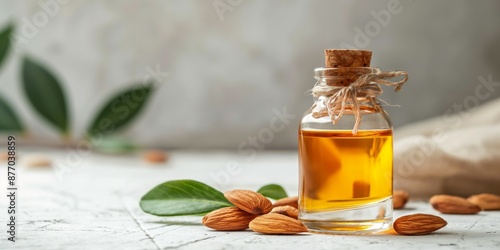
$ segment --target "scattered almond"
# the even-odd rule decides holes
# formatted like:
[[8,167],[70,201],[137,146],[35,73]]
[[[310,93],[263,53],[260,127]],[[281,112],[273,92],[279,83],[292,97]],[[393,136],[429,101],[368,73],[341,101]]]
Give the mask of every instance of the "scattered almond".
[[252,214],[258,215],[265,214],[269,213],[272,209],[272,203],[265,197],[261,194],[250,190],[245,190],[240,189],[236,190],[233,190],[225,192],[224,195],[231,203],[242,210]]
[[445,214],[475,214],[481,211],[480,207],[472,203],[461,197],[448,195],[436,195],[432,197],[429,201],[433,208]]
[[38,155],[30,155],[25,157],[23,163],[25,166],[30,167],[51,167],[52,165],[52,160],[48,157],[44,155],[40,154]]
[[402,209],[405,205],[409,199],[409,195],[408,192],[401,190],[395,190],[393,193],[393,208],[396,209]]
[[0,152],[0,160],[1,162],[5,162],[8,161],[9,156],[10,157],[8,153],[8,152],[3,151],[5,152]]
[[281,214],[275,213],[269,213],[271,214],[266,214],[258,217],[251,221],[249,225],[250,229],[256,232],[267,234],[294,234],[303,232],[307,232],[307,228],[299,221],[290,217]]
[[144,153],[143,158],[146,162],[155,164],[158,163],[163,163],[167,161],[168,159],[168,157],[166,153],[162,151],[158,150],[149,150]]
[[283,206],[291,206],[295,208],[298,208],[298,197],[296,196],[292,197],[288,197],[277,200],[273,205],[274,207]]
[[296,219],[298,219],[298,214],[299,212],[297,208],[287,205],[283,206],[274,207],[271,211],[271,213],[276,213],[280,214]]
[[478,206],[483,210],[500,210],[500,196],[493,194],[488,193],[485,193],[481,194],[470,196],[470,197],[466,200]]
[[394,222],[393,227],[396,232],[402,235],[423,235],[428,234],[442,228],[447,225],[446,221],[440,217],[428,214],[413,214],[411,215],[403,216],[399,218]]
[[249,224],[256,216],[256,215],[248,213],[236,207],[228,207],[224,208],[221,208],[213,211],[204,216],[202,220],[203,225],[210,228],[221,231],[231,231],[244,230],[248,228]]

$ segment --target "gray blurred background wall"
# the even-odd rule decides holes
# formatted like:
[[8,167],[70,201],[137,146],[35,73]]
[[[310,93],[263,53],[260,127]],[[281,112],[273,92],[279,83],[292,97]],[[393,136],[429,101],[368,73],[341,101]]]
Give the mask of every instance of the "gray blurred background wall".
[[[81,134],[98,108],[113,94],[127,86],[155,76],[161,83],[141,117],[124,131],[123,135],[143,145],[170,148],[206,147],[235,149],[244,141],[268,127],[277,110],[296,115],[283,130],[274,134],[272,140],[265,144],[266,148],[291,149],[296,147],[296,130],[301,114],[309,108],[313,99],[305,93],[314,85],[313,69],[323,66],[323,49],[351,46],[374,51],[372,65],[388,70],[402,69],[409,72],[410,80],[398,94],[387,88],[382,98],[392,104],[400,104],[399,108],[387,108],[395,127],[442,114],[475,92],[480,76],[500,79],[500,1],[423,1],[363,1],[217,0],[213,1],[159,0],[134,1],[64,0],[17,1],[1,0],[0,5],[0,27],[13,20],[17,27],[15,49],[0,72],[1,91],[15,107],[33,135],[43,139],[57,139],[58,135],[31,110],[20,87],[19,61],[23,54],[33,55],[58,74],[69,97],[75,136]],[[499,90],[492,92],[485,102],[500,96]]]

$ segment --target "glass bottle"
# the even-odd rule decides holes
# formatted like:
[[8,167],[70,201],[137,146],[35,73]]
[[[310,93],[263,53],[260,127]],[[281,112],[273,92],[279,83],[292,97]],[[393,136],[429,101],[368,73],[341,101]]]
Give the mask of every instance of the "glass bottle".
[[[299,219],[312,231],[324,233],[356,234],[371,233],[384,230],[390,227],[392,222],[392,194],[393,146],[392,127],[389,117],[380,105],[376,97],[357,95],[357,105],[347,99],[343,115],[333,124],[331,115],[318,115],[320,110],[325,110],[325,104],[331,96],[320,96],[315,98],[313,107],[303,115],[299,129],[299,163],[300,167],[299,194]],[[378,68],[360,67],[368,65],[371,57],[370,51],[367,64],[365,58],[357,58],[363,63],[349,62],[347,67],[334,63],[332,68],[315,68],[315,78],[318,84],[330,86],[348,86],[364,74],[378,72]],[[350,61],[353,55],[359,55],[359,51],[344,50],[340,55],[336,54],[336,62],[345,63],[345,56]],[[358,109],[361,120],[356,132],[352,131],[356,123],[356,109]],[[327,57],[327,67],[329,62]]]

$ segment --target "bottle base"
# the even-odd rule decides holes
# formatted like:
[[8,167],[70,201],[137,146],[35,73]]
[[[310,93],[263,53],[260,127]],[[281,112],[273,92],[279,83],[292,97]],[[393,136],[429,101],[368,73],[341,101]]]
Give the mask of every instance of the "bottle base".
[[308,228],[309,232],[315,233],[328,234],[347,234],[352,235],[369,234],[373,234],[377,233],[382,232],[390,228],[392,224],[392,218],[390,219],[374,221],[327,221],[306,221],[302,220],[302,223]]
[[372,234],[384,231],[388,229],[392,226],[392,198],[387,199],[360,207],[344,210],[323,212],[309,213],[301,212],[299,218],[304,225],[313,233],[334,234],[349,234],[353,235],[364,234]]

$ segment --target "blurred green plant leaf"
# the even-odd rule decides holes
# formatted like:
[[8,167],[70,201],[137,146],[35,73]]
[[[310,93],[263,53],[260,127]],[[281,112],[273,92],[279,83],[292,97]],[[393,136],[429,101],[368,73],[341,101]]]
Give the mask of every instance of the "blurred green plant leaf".
[[0,97],[0,131],[17,132],[22,132],[23,128],[22,124],[16,115],[14,111],[2,97]]
[[22,71],[22,78],[24,89],[29,101],[34,109],[42,116],[53,125],[57,127],[63,134],[67,134],[69,132],[67,107],[65,97],[63,91],[59,82],[53,74],[40,64],[27,57],[23,58]]
[[224,207],[233,206],[224,196],[221,192],[203,183],[192,180],[175,180],[165,182],[157,186],[144,195],[140,201],[140,206],[143,211],[154,215],[163,216],[193,215],[197,215],[212,211]]
[[275,184],[269,184],[260,188],[257,192],[261,194],[266,197],[271,198],[276,200],[288,197],[287,193],[286,192],[282,186]]
[[10,24],[1,31],[0,32],[0,67],[1,67],[4,61],[7,56],[10,46],[10,37],[13,30],[14,29],[12,24]]
[[117,137],[106,137],[94,145],[96,150],[103,153],[116,154],[129,153],[138,149],[139,147],[131,141],[123,138]]
[[122,128],[130,122],[140,113],[149,97],[151,92],[153,89],[152,84],[146,84],[143,86],[135,87],[124,91],[116,95],[103,106],[98,114],[94,119],[88,130],[88,135],[92,136],[97,135],[106,135]]

